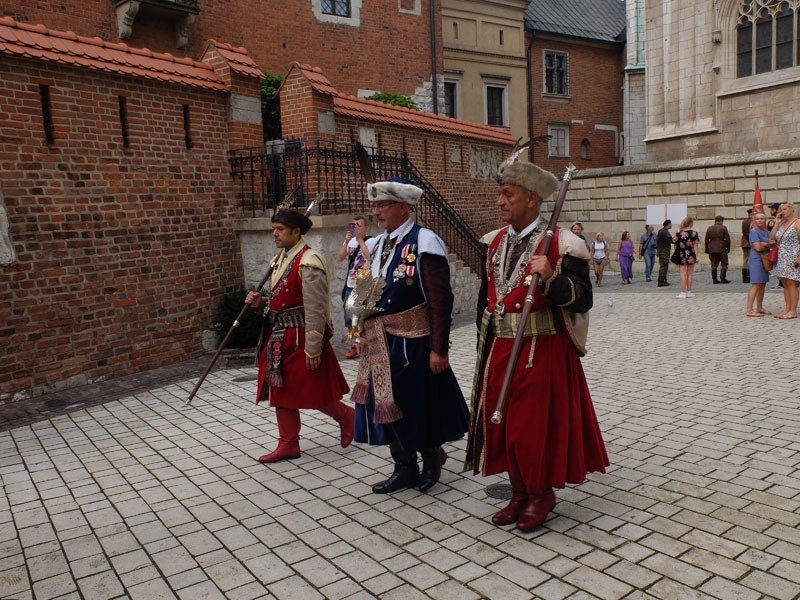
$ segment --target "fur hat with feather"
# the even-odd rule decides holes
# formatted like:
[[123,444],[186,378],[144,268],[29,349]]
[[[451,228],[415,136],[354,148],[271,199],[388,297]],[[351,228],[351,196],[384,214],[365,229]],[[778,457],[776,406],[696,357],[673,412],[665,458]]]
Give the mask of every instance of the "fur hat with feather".
[[552,194],[558,188],[558,179],[551,173],[542,169],[534,164],[520,158],[521,154],[531,146],[531,141],[521,143],[521,137],[516,143],[510,155],[499,165],[496,179],[499,185],[508,184],[517,185],[535,193],[543,200]]

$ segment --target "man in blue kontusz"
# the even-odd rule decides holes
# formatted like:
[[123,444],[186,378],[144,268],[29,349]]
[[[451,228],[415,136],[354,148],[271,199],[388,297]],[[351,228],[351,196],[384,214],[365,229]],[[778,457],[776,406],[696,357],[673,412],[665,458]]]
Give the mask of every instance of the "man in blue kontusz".
[[[392,476],[372,488],[374,493],[383,494],[414,486],[424,493],[437,483],[447,456],[442,446],[445,442],[461,439],[467,430],[468,408],[449,364],[449,337],[453,300],[446,246],[433,231],[418,226],[411,217],[411,209],[421,198],[423,191],[412,182],[402,178],[394,178],[368,185],[368,195],[377,223],[386,232],[368,241],[372,278],[381,277],[387,282],[377,305],[385,311],[366,320],[357,381],[352,397],[356,405],[355,442],[389,446],[394,465]],[[421,474],[418,464],[418,451],[423,461]]]

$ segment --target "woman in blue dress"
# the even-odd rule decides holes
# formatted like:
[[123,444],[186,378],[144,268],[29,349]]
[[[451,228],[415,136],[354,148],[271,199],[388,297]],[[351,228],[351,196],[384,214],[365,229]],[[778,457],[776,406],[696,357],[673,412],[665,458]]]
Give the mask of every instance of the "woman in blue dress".
[[769,251],[769,241],[770,233],[767,227],[766,216],[762,213],[755,213],[752,219],[753,225],[749,233],[749,239],[751,251],[748,258],[748,267],[750,271],[751,288],[748,292],[747,300],[746,317],[762,317],[771,313],[764,310],[763,303],[766,285],[769,280],[769,274],[762,263],[761,254]]

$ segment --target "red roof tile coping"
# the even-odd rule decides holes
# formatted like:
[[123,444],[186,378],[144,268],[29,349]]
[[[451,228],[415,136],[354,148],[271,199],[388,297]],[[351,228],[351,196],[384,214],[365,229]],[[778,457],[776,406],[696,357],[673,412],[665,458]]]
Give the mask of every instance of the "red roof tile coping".
[[245,47],[236,47],[230,44],[225,43],[210,39],[207,44],[206,51],[210,46],[214,46],[222,57],[229,63],[231,70],[245,76],[253,77],[259,79],[264,79],[264,72],[250,56]]
[[61,31],[49,29],[42,24],[32,25],[18,22],[9,17],[0,17],[0,54],[30,58],[88,68],[101,71],[157,80],[170,83],[223,91],[228,89],[208,64],[186,58],[176,57],[168,53],[156,53],[144,48],[130,47],[123,43],[111,43],[98,38],[80,36],[70,31]]
[[339,93],[325,76],[320,68],[294,62],[290,68],[289,73],[294,69],[298,69],[309,82],[315,91],[321,94],[333,97],[334,113],[359,119],[449,135],[464,137],[512,146],[514,139],[509,131],[494,127],[425,112],[387,104]]

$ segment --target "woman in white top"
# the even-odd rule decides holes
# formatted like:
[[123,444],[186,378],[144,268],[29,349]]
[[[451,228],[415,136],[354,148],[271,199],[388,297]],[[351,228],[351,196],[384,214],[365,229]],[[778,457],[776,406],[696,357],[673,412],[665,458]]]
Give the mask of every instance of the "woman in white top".
[[602,232],[598,232],[595,240],[592,244],[592,262],[596,279],[596,283],[599,287],[602,285],[603,273],[608,260],[607,251],[607,245]]

